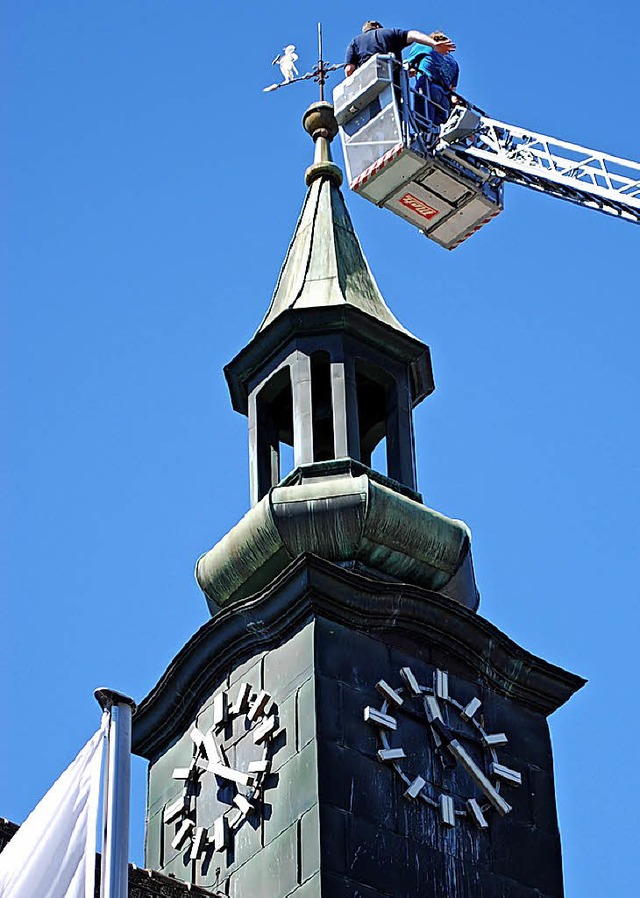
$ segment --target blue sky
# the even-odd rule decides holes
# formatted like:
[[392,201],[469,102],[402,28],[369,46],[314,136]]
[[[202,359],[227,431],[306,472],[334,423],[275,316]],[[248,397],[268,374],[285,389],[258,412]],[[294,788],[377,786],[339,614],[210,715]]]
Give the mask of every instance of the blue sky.
[[[256,329],[268,304],[304,194],[303,174],[313,151],[299,119],[316,92],[307,84],[264,96],[260,89],[275,78],[269,62],[285,43],[297,44],[302,70],[314,64],[317,13],[298,3],[230,5],[206,0],[6,1],[2,5],[2,192],[7,213],[0,224],[2,319],[2,475],[5,494],[2,551],[0,814],[20,822],[99,724],[92,689],[105,683],[142,699],[208,612],[191,573],[196,559],[235,523],[248,508],[246,420],[232,411],[221,370]],[[428,504],[471,525],[482,614],[530,650],[589,679],[589,685],[551,718],[567,896],[637,895],[639,808],[632,790],[638,741],[637,689],[639,600],[638,242],[639,228],[517,187],[507,188],[505,213],[453,254],[428,242],[407,224],[351,194],[346,201],[381,291],[400,320],[432,347],[437,390],[416,412],[419,482]],[[322,4],[326,58],[340,62],[346,44],[367,17],[407,28],[443,28],[458,41],[462,91],[495,117],[625,157],[640,159],[640,130],[636,113],[638,9],[635,4],[543,3],[534,8],[499,0],[490,5],[327,3]],[[133,859],[141,864],[145,765],[134,758]]]

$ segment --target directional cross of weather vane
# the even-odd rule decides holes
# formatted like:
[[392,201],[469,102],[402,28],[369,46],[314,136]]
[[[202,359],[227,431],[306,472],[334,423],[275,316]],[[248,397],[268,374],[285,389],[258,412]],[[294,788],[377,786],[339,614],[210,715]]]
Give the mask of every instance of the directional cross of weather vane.
[[295,45],[290,44],[285,47],[282,53],[277,55],[273,61],[272,65],[279,65],[283,78],[282,82],[273,84],[263,89],[265,93],[270,92],[293,83],[313,79],[319,84],[320,100],[324,101],[324,86],[329,72],[344,68],[344,63],[331,65],[323,60],[322,27],[318,22],[318,61],[314,69],[300,76],[295,64],[298,58]]

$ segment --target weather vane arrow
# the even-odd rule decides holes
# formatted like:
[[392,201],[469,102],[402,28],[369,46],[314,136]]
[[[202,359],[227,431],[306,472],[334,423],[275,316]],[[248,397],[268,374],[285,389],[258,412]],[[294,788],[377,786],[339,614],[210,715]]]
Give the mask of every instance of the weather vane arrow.
[[272,84],[264,88],[263,92],[271,92],[293,83],[314,79],[319,84],[320,94],[320,100],[324,101],[324,86],[329,72],[344,68],[344,63],[330,65],[323,58],[322,31],[321,23],[318,23],[318,64],[309,72],[299,76],[295,63],[298,59],[295,45],[290,44],[285,47],[282,53],[277,55],[271,65],[278,64],[283,77],[282,82]]

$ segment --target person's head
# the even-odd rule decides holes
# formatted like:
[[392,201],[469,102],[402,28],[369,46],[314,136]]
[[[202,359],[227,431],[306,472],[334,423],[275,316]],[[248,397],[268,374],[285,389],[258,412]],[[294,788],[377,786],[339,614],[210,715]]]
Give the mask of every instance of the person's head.
[[374,20],[366,21],[362,27],[362,34],[372,30],[378,29],[383,27],[382,24]]

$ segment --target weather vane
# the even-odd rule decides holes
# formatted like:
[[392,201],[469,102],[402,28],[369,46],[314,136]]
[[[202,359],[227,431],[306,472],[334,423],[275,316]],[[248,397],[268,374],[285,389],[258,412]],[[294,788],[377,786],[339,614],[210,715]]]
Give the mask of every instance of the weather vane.
[[321,23],[318,23],[318,64],[309,72],[299,76],[295,63],[298,59],[295,45],[290,44],[285,47],[282,53],[277,55],[271,65],[279,65],[284,80],[264,88],[264,92],[270,92],[293,83],[313,79],[319,84],[320,100],[324,101],[324,85],[330,72],[343,68],[345,63],[329,65],[323,58],[322,29]]

